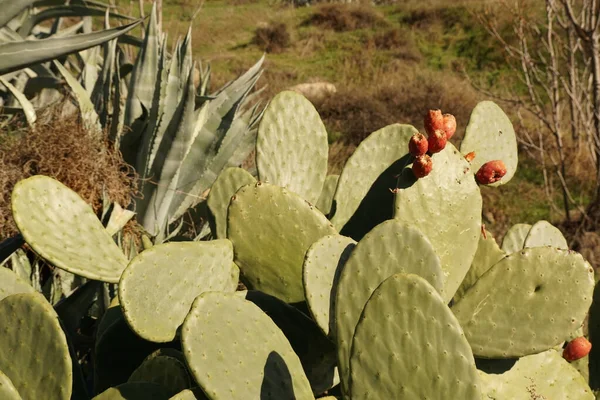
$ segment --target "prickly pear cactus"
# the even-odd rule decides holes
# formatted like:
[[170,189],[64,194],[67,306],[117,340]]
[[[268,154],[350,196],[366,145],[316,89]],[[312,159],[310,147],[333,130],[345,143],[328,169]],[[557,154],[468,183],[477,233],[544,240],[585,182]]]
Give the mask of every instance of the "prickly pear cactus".
[[524,241],[523,246],[525,248],[529,248],[545,246],[549,246],[561,249],[567,250],[569,249],[567,241],[560,230],[548,222],[543,220],[534,224],[529,231]]
[[339,178],[339,175],[328,175],[325,180],[322,191],[316,204],[316,206],[324,215],[328,215],[331,211],[333,199]]
[[0,371],[0,398],[7,400],[20,400],[22,399],[17,390],[14,386],[10,380],[5,374]]
[[170,398],[169,391],[156,383],[144,382],[129,382],[106,390],[92,399],[95,400],[165,400]]
[[259,180],[280,186],[298,194],[311,203],[315,205],[322,191],[327,171],[328,145],[326,128],[314,106],[301,94],[291,91],[283,91],[273,98],[266,109],[259,127],[256,145],[256,163],[258,171]]
[[232,199],[228,212],[228,223],[227,234],[233,245],[236,263],[240,268],[242,274],[252,288],[274,296],[289,303],[304,302],[304,291],[302,285],[302,271],[305,253],[314,242],[321,237],[337,233],[326,217],[313,206],[296,194],[280,187],[260,182],[254,185],[247,185],[238,190]]
[[503,239],[501,248],[507,255],[521,250],[525,247],[524,246],[525,240],[532,226],[528,224],[515,224],[508,230]]
[[119,298],[126,320],[133,330],[142,338],[156,342],[168,342],[174,339],[178,328],[183,322],[195,297],[206,291],[223,291],[231,287],[231,268],[237,268],[233,264],[233,250],[231,242],[225,238],[207,242],[173,242],[154,246],[144,251],[134,258],[123,273],[118,290]]
[[128,261],[88,204],[73,191],[61,183],[47,176],[38,175],[19,181],[14,188],[11,199],[13,216],[16,224],[26,241],[34,251],[57,267],[90,279],[113,283],[117,283]]
[[233,294],[213,292],[200,295],[194,303],[183,325],[181,339],[185,356],[192,374],[210,400],[262,399],[267,400],[314,400],[311,388],[298,357],[293,351],[285,336],[272,320],[255,305]]
[[0,369],[10,380],[23,399],[35,399],[42,398],[50,400],[70,399],[72,391],[72,364],[66,337],[61,327],[55,311],[42,295],[38,293],[19,293],[7,297],[0,301],[0,331],[2,335],[0,342]]
[[15,273],[7,268],[5,268],[0,266],[0,301],[5,298],[13,294],[22,293],[28,293],[36,291],[29,283],[22,279]]
[[182,391],[191,387],[191,381],[186,368],[185,364],[178,360],[177,358],[165,355],[156,355],[152,354],[142,362],[142,363],[131,375],[128,382],[146,382],[155,383],[163,387],[172,396]]
[[520,357],[541,352],[556,346],[568,338],[571,333],[580,327],[592,302],[592,293],[594,285],[592,267],[578,254],[548,247],[537,247],[511,254],[496,264],[477,281],[451,309],[461,324],[475,355],[484,358],[501,358]]
[[456,399],[481,400],[480,383],[471,349],[458,322],[436,289],[421,277],[411,274],[395,274],[379,285],[366,303],[353,336],[350,360],[350,399],[448,399],[449,393]]
[[475,152],[475,158],[471,163],[473,171],[477,172],[482,165],[493,160],[499,160],[503,161],[506,167],[507,171],[503,178],[498,182],[490,184],[490,186],[497,186],[508,183],[512,178],[517,170],[518,160],[517,142],[513,126],[509,118],[499,106],[491,101],[482,101],[473,109],[460,149],[461,153],[465,155],[471,152]]

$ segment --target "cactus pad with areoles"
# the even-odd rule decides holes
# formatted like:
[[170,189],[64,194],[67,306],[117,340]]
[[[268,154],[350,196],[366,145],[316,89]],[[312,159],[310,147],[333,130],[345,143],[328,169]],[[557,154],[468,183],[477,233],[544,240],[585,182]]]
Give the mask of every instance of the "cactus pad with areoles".
[[319,199],[327,173],[328,147],[327,131],[315,107],[301,94],[291,91],[283,91],[274,97],[267,107],[259,125],[256,146],[256,164],[258,172],[259,180],[283,187],[294,192],[313,204]]
[[322,191],[316,204],[316,207],[326,215],[328,215],[331,211],[333,200],[339,177],[339,175],[328,175],[325,180]]
[[140,366],[133,372],[128,381],[129,382],[147,382],[159,384],[173,396],[183,390],[187,389],[191,387],[191,382],[185,364],[176,358],[166,355],[156,355],[152,354],[144,360]]
[[544,351],[564,342],[571,333],[580,327],[591,304],[594,284],[592,267],[579,254],[548,247],[539,247],[523,250],[506,257],[496,264],[477,281],[452,308],[463,329],[475,355],[484,358],[504,358],[519,357]]
[[22,293],[26,293],[35,292],[34,288],[28,283],[11,270],[0,266],[0,301],[5,298],[13,294]]
[[340,235],[329,235],[321,238],[311,245],[306,254],[303,269],[303,285],[309,310],[315,321],[326,335],[333,336],[334,325],[333,314],[335,297],[339,276],[356,243],[353,239]]
[[352,399],[441,399],[481,400],[479,378],[472,352],[459,323],[435,288],[424,279],[414,274],[395,274],[379,285],[366,304],[354,333],[350,362],[350,393]]
[[442,291],[443,276],[440,261],[428,239],[416,228],[403,224],[396,220],[389,220],[378,225],[361,240],[351,254],[342,271],[338,284],[335,305],[336,340],[338,348],[338,360],[342,382],[346,386],[349,373],[348,365],[352,338],[361,313],[367,301],[377,286],[387,278],[397,273],[409,273],[418,274],[431,283],[436,290]]
[[10,380],[5,374],[0,371],[0,398],[7,400],[20,400],[22,399],[18,392]]
[[491,101],[482,101],[473,109],[460,149],[461,153],[465,155],[471,152],[475,152],[475,157],[471,164],[474,172],[477,172],[482,165],[490,161],[497,160],[501,160],[505,164],[507,172],[501,180],[495,183],[490,184],[489,186],[498,186],[506,183],[510,181],[516,172],[518,163],[518,156],[516,135],[512,124],[509,118],[499,106]]
[[310,385],[305,375],[300,361],[282,332],[269,317],[254,304],[234,294],[213,292],[200,295],[195,301],[184,323],[181,331],[182,345],[187,362],[192,374],[210,400],[242,400],[251,399],[274,400],[314,400]]
[[246,185],[239,190],[232,199],[228,212],[228,238],[233,244],[236,264],[252,289],[260,290],[289,303],[304,301],[304,292],[302,282],[302,271],[305,253],[312,244],[321,237],[336,233],[334,228],[323,214],[297,194],[277,186],[259,182],[254,185]]
[[508,230],[503,239],[502,243],[501,248],[507,255],[522,250],[524,247],[524,243],[527,236],[533,225],[519,223],[514,225]]
[[135,257],[123,273],[118,290],[119,298],[125,318],[133,330],[144,339],[156,342],[167,342],[174,339],[178,328],[183,322],[195,298],[205,291],[223,291],[231,288],[233,251],[231,242],[225,238],[206,242],[172,242],[154,246]]
[[0,342],[0,370],[8,377],[23,399],[31,399],[66,400],[70,399],[72,391],[72,364],[66,337],[60,325],[57,314],[52,307],[40,293],[19,293],[7,297],[0,302],[0,331],[2,335]]
[[545,246],[549,246],[561,249],[568,250],[568,245],[567,241],[560,230],[545,220],[541,220],[534,224],[529,231],[524,241],[523,248],[529,248]]
[[87,278],[116,284],[129,261],[113,240],[91,208],[78,194],[56,180],[46,176],[38,175],[20,181],[16,184],[12,194],[12,208],[14,220],[26,241],[34,251],[57,267]]
[[241,187],[250,184],[255,183],[256,179],[248,172],[241,168],[230,167],[222,171],[212,186],[207,199],[207,204],[212,216],[211,227],[217,238],[222,239],[227,237],[226,231],[227,227],[227,212],[231,198]]
[[448,143],[444,150],[432,156],[434,167],[430,175],[411,184],[411,174],[402,174],[396,196],[394,217],[403,223],[415,226],[427,236],[440,259],[444,275],[444,292],[442,296],[447,302],[451,299],[467,274],[477,249],[481,232],[482,197],[469,164],[452,144]]

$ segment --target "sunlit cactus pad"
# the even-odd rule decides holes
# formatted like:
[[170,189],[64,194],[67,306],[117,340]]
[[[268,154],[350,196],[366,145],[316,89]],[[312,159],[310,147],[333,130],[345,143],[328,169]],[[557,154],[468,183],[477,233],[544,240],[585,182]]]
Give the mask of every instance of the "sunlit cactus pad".
[[569,335],[581,326],[592,301],[592,295],[594,284],[592,267],[577,253],[546,247],[537,247],[511,254],[496,264],[476,282],[452,308],[463,329],[476,356],[486,358],[504,358],[519,357],[544,351],[564,342]]
[[309,382],[305,375],[298,357],[294,352],[285,336],[269,317],[255,305],[234,294],[213,292],[203,294],[196,299],[183,325],[181,334],[184,353],[193,376],[210,400],[244,400],[251,399],[274,400],[299,400],[314,399]]
[[134,331],[143,338],[155,342],[167,342],[174,339],[178,328],[182,323],[196,297],[206,291],[217,291],[232,290],[232,268],[236,268],[233,264],[233,250],[231,242],[225,238],[206,242],[173,242],[154,246],[144,251],[133,259],[123,274],[119,286],[119,298],[126,320]]
[[458,322],[437,291],[424,278],[411,274],[396,274],[384,281],[374,292],[366,304],[354,334],[350,363],[350,399],[417,399],[444,400],[450,398],[469,400],[481,400],[479,378],[471,349]]
[[510,254],[522,250],[524,247],[524,243],[527,236],[533,225],[520,223],[514,225],[508,230],[503,239],[502,243],[501,248],[506,254]]
[[246,185],[239,190],[232,199],[228,212],[228,237],[233,243],[236,263],[240,268],[241,272],[253,289],[259,290],[291,303],[304,301],[304,292],[302,282],[302,271],[305,253],[314,242],[323,236],[336,233],[334,228],[323,214],[297,194],[277,186],[259,182],[253,185]]
[[72,391],[72,364],[65,335],[61,327],[56,312],[40,293],[19,293],[7,297],[0,302],[0,370],[8,377],[23,399],[33,399],[66,400],[70,399]]
[[29,293],[35,291],[33,287],[28,283],[22,279],[15,273],[9,269],[0,266],[0,301],[6,297],[13,294],[22,293]]
[[22,399],[17,390],[14,386],[10,380],[5,374],[0,371],[0,398],[7,400],[20,400]]
[[561,249],[568,250],[568,244],[566,239],[560,230],[545,220],[541,220],[534,224],[529,231],[523,245],[524,248],[529,248],[545,246],[549,246]]
[[11,200],[14,219],[24,238],[34,251],[57,267],[88,278],[113,283],[117,283],[128,261],[124,254],[115,243],[89,205],[76,193],[55,179],[40,174],[17,182],[13,191]]

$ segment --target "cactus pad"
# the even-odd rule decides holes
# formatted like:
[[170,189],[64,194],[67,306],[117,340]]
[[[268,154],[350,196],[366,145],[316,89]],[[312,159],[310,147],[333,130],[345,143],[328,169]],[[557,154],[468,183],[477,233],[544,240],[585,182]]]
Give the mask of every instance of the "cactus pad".
[[56,312],[40,293],[19,293],[7,297],[0,302],[0,331],[2,335],[0,342],[0,370],[8,377],[23,399],[35,399],[42,398],[50,400],[59,399],[69,400],[72,392],[72,364],[66,337],[61,327]]
[[424,279],[414,274],[395,274],[383,282],[374,292],[366,304],[354,333],[350,363],[351,382],[350,391],[352,399],[448,399],[451,393],[452,398],[480,400],[481,396],[479,379],[472,352],[459,323],[435,288]]
[[93,400],[169,400],[169,391],[157,384],[146,382],[129,382],[108,389],[92,399]]
[[594,395],[582,376],[566,361],[554,350],[549,350],[541,353],[524,357],[518,360],[510,370],[502,374],[486,374],[480,371],[483,390],[485,398],[503,400],[559,399],[564,400],[595,400]]
[[515,224],[508,230],[503,239],[501,248],[507,255],[522,250],[524,247],[524,243],[527,236],[533,225],[525,224]]
[[298,356],[312,388],[314,394],[320,394],[333,387],[339,383],[339,376],[337,372],[337,359],[334,345],[321,331],[314,321],[297,309],[272,296],[256,291],[248,291],[244,292],[237,292],[238,295],[243,295],[245,299],[257,305],[262,311],[268,315],[281,330],[289,341],[292,348]]
[[117,283],[128,261],[88,204],[73,191],[61,183],[49,177],[38,175],[19,181],[12,192],[12,208],[14,219],[24,238],[34,251],[57,267],[90,279],[113,283]]
[[491,101],[481,101],[473,110],[460,149],[461,153],[465,155],[471,152],[475,152],[475,158],[471,163],[473,171],[477,172],[482,165],[493,160],[502,160],[506,166],[507,171],[504,177],[499,181],[488,186],[498,186],[509,182],[512,178],[517,170],[518,160],[517,141],[513,126],[509,118],[499,106]]
[[241,298],[234,294],[212,292],[200,295],[195,301],[183,325],[181,334],[184,353],[192,374],[210,400],[260,399],[265,400],[297,400],[314,399],[309,382],[305,375],[298,357],[293,351],[287,339],[273,321],[254,304]]
[[407,171],[400,176],[398,190],[396,194],[394,218],[407,224],[417,226],[430,241],[440,259],[444,275],[444,291],[441,296],[447,301],[451,299],[467,274],[477,249],[481,230],[482,198],[469,164],[452,144],[448,143],[444,150],[432,156],[434,168],[430,175],[415,182],[411,171]]
[[194,388],[192,389],[188,389],[184,390],[177,394],[171,397],[169,400],[207,400],[207,398],[200,388]]
[[212,216],[211,227],[217,238],[222,239],[227,237],[226,233],[227,225],[227,212],[231,198],[241,187],[250,184],[255,183],[256,179],[249,173],[245,169],[231,167],[222,171],[212,186],[207,199],[207,204]]
[[24,280],[11,270],[7,268],[0,266],[0,301],[6,297],[13,294],[22,293],[26,293],[35,292],[32,286]]
[[131,375],[128,382],[149,382],[158,384],[168,391],[171,396],[191,387],[191,382],[185,364],[173,357],[165,355],[153,355],[146,358],[138,368]]
[[321,238],[311,245],[306,254],[303,269],[303,282],[306,300],[311,314],[318,325],[326,335],[330,336],[335,328],[334,321],[332,315],[334,308],[335,295],[338,282],[342,269],[356,244],[355,240],[339,235],[329,235]]
[[413,134],[418,132],[413,126],[407,125],[395,124],[383,128],[373,133],[363,140],[347,161],[340,176],[334,196],[334,213],[331,220],[336,229],[341,230],[357,210],[373,184],[383,172],[399,160],[408,154],[408,143]]
[[328,215],[330,212],[332,207],[333,199],[337,186],[339,175],[328,175],[325,180],[322,191],[316,204],[316,206],[324,215]]
[[0,398],[7,400],[20,400],[22,399],[17,390],[14,386],[10,380],[5,374],[0,371]]
[[490,232],[486,232],[485,235],[482,234],[479,240],[479,244],[471,266],[461,285],[455,294],[453,300],[455,302],[459,301],[468,289],[472,287],[478,279],[494,265],[506,256],[505,254],[500,248]]
[[123,273],[118,290],[119,298],[126,320],[134,331],[144,339],[156,342],[167,342],[174,339],[178,328],[182,323],[196,297],[206,291],[221,291],[231,287],[233,251],[231,242],[225,238],[206,242],[173,242],[154,246],[135,257]]
[[529,248],[545,246],[549,246],[561,249],[568,250],[568,245],[567,241],[560,230],[548,222],[543,220],[534,224],[530,229],[524,242],[523,248]]
[[379,284],[392,275],[399,273],[411,273],[418,274],[431,283],[436,290],[442,291],[443,276],[440,261],[428,239],[417,229],[403,224],[396,220],[389,220],[378,225],[361,240],[351,254],[342,271],[338,284],[335,305],[336,338],[338,347],[338,360],[341,378],[345,388],[349,374],[348,364],[353,335],[361,313],[368,299]]
[[314,106],[301,94],[291,91],[283,91],[274,97],[267,107],[265,111],[259,126],[256,144],[256,164],[260,181],[284,187],[302,197],[314,205],[321,194],[327,171],[328,151],[328,141],[326,128]]
[[305,253],[314,242],[323,236],[336,233],[327,218],[313,206],[296,194],[280,187],[259,182],[254,185],[248,185],[241,188],[232,199],[228,212],[228,237],[233,244],[236,263],[251,287],[277,297],[289,303],[304,301],[304,293],[302,285],[302,270]]
[[524,250],[507,256],[486,272],[452,309],[461,324],[475,355],[484,358],[502,358],[519,357],[544,351],[553,347],[566,340],[573,331],[580,327],[592,302],[593,280],[593,272],[591,266],[577,253],[546,247],[538,247]]

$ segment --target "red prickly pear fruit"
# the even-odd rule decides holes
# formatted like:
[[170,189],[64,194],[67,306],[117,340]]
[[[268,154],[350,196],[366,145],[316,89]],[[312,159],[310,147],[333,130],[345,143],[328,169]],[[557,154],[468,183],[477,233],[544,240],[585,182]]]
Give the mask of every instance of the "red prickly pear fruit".
[[430,110],[427,114],[424,119],[424,124],[425,130],[428,136],[431,136],[435,131],[444,129],[444,118],[440,109],[437,110]]
[[443,150],[447,143],[446,133],[442,130],[437,130],[428,136],[428,151],[432,154],[437,153]]
[[494,160],[486,163],[482,165],[476,174],[476,179],[479,184],[485,185],[494,183],[502,179],[502,178],[507,172],[505,164],[500,160]]
[[588,355],[590,352],[592,345],[586,338],[582,336],[574,339],[568,343],[563,352],[563,358],[570,362],[575,361]]
[[465,155],[465,159],[469,162],[470,162],[474,159],[476,154],[475,154],[474,150],[473,152],[469,152],[469,153]]
[[422,133],[417,133],[410,138],[409,145],[409,153],[415,157],[421,156],[426,154],[428,150],[428,142],[426,137]]
[[422,178],[428,175],[432,170],[432,158],[428,155],[417,156],[413,164],[412,168],[414,175],[418,178]]
[[454,135],[456,131],[457,125],[455,117],[451,114],[444,114],[443,117],[443,129],[445,132],[448,140]]

